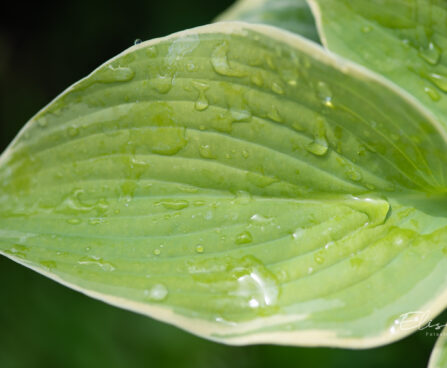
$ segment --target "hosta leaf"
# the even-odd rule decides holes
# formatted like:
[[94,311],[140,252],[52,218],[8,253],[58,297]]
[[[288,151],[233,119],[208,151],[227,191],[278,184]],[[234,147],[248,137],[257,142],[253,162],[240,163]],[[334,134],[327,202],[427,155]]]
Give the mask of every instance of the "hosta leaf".
[[434,348],[430,358],[430,362],[429,363],[428,368],[443,368],[447,367],[447,326],[440,332],[439,337]]
[[6,256],[71,287],[112,304],[150,315],[211,339],[236,344],[262,342],[311,345],[370,346],[394,340],[412,331],[396,330],[395,320],[403,313],[429,303],[434,314],[444,306],[447,281],[445,276],[447,235],[446,191],[447,137],[434,120],[407,95],[382,78],[327,53],[314,43],[272,27],[225,21],[136,45],[108,62],[71,87],[31,119],[0,159],[0,252]]
[[315,15],[323,44],[336,53],[362,64],[386,76],[418,98],[425,106],[435,113],[447,129],[447,14],[447,2],[443,0],[416,0],[412,1],[390,0],[309,0]]
[[235,20],[272,25],[296,33],[314,41],[319,43],[319,38],[314,19],[306,0],[238,0],[237,2],[216,19],[219,21],[233,21]]

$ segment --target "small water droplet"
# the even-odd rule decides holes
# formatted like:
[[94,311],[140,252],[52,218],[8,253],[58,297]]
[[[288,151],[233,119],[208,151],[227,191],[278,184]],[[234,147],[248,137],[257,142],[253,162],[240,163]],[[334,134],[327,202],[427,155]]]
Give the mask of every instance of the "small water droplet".
[[356,167],[351,166],[347,168],[346,173],[347,177],[352,180],[355,181],[360,181],[363,177],[360,171],[355,168]]
[[243,231],[242,233],[238,234],[236,238],[235,243],[239,245],[251,243],[253,240],[251,233],[248,231]]
[[137,45],[141,43],[143,41],[139,38],[136,38],[134,41],[134,45]]
[[173,199],[165,199],[167,200],[160,201],[155,203],[156,206],[162,205],[164,208],[168,209],[179,210],[187,208],[189,206],[189,202],[187,200]]
[[157,256],[161,254],[161,250],[157,248],[153,250],[153,253],[156,257]]
[[262,75],[259,73],[255,74],[253,74],[250,78],[251,82],[256,85],[256,86],[261,87],[263,86],[264,82]]
[[210,87],[206,84],[201,82],[194,81],[193,83],[195,88],[198,90],[199,94],[194,106],[196,110],[201,111],[205,110],[208,106],[209,104],[205,94],[205,91]]
[[373,28],[371,26],[367,25],[366,25],[361,28],[361,29],[363,33],[367,33],[371,32]]
[[321,253],[322,252],[319,252],[314,255],[314,259],[317,264],[323,264],[325,260]]
[[110,263],[105,261],[101,258],[97,256],[85,256],[87,257],[82,257],[78,262],[79,264],[84,265],[95,265],[101,268],[102,270],[110,272],[115,270],[116,269],[114,265]]
[[424,59],[428,64],[434,65],[438,64],[439,61],[441,56],[441,51],[437,45],[433,42],[429,42],[428,47],[421,49],[419,52],[420,57]]
[[77,225],[81,223],[81,220],[77,218],[70,218],[72,219],[68,219],[67,222],[69,224],[73,225]]
[[430,87],[426,86],[425,88],[424,86],[424,92],[429,96],[432,101],[439,101],[441,97],[439,93],[437,91]]
[[268,113],[267,116],[274,121],[279,123],[283,120],[278,109],[275,105],[272,105],[271,109]]
[[204,248],[203,245],[199,245],[201,244],[197,245],[195,249],[197,253],[202,253],[204,252]]
[[328,84],[320,80],[317,84],[317,94],[318,96],[325,106],[329,107],[333,107],[332,98],[332,92]]
[[144,296],[150,300],[153,301],[162,301],[166,299],[168,295],[168,290],[165,285],[161,284],[157,284],[152,287],[152,288],[148,290],[144,290]]
[[447,76],[446,76],[442,74],[435,73],[431,73],[428,77],[438,88],[444,92],[447,92]]
[[282,86],[277,82],[273,82],[272,85],[272,91],[280,95],[282,95],[284,94],[284,90]]
[[74,126],[71,126],[67,128],[67,133],[70,137],[74,137],[78,135],[79,134],[79,130],[78,128]]
[[206,145],[200,145],[199,149],[199,153],[201,157],[209,159],[215,159],[216,157],[210,145],[208,144],[204,144]]

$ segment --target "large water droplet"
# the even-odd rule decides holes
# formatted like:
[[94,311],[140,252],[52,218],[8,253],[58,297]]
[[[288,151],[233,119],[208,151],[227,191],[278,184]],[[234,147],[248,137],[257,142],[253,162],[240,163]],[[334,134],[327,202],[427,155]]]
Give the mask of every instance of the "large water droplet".
[[152,83],[152,84],[157,91],[162,94],[167,94],[165,93],[169,92],[172,87],[172,76],[170,75],[160,75],[150,82]]
[[135,73],[131,68],[127,67],[113,67],[112,65],[108,65],[108,66],[104,68],[99,70],[92,78],[97,82],[105,83],[124,82],[129,81],[134,78]]
[[230,65],[228,58],[229,45],[228,41],[224,41],[224,42],[215,48],[211,56],[211,62],[214,69],[217,73],[226,76],[241,77],[245,75],[245,74],[242,70],[238,70],[236,64]]

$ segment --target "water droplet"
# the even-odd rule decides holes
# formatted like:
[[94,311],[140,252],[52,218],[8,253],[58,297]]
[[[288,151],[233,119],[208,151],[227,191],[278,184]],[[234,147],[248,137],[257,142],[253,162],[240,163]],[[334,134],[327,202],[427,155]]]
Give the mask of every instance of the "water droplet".
[[224,41],[224,42],[215,48],[211,56],[211,62],[214,69],[217,73],[225,76],[240,77],[244,76],[246,74],[242,71],[236,69],[236,65],[230,65],[227,54],[229,50],[229,45],[228,41]]
[[432,101],[439,101],[441,97],[439,93],[437,91],[430,87],[426,86],[424,89],[425,93],[429,96]]
[[447,76],[446,76],[442,74],[435,73],[431,73],[428,77],[430,81],[434,83],[438,88],[444,92],[447,92]]
[[38,119],[37,122],[39,126],[43,128],[47,126],[48,124],[46,117],[42,117]]
[[159,93],[164,94],[168,93],[172,87],[172,76],[170,75],[159,75],[159,76],[151,81],[151,82],[154,87]]
[[67,133],[70,137],[74,137],[78,135],[79,134],[79,130],[78,128],[74,126],[71,126],[67,128]]
[[250,217],[250,220],[255,223],[263,224],[272,222],[272,218],[270,217],[266,217],[259,214],[255,214]]
[[319,252],[314,255],[314,259],[317,264],[323,264],[325,260],[321,252]]
[[150,300],[153,301],[162,301],[166,299],[168,295],[168,289],[162,284],[156,284],[149,290],[144,290],[144,296]]
[[333,107],[332,98],[332,92],[328,84],[320,80],[317,84],[317,93],[318,97],[322,100],[323,104],[328,107]]
[[364,260],[360,258],[356,257],[350,259],[350,263],[353,268],[359,268],[364,262]]
[[241,154],[243,158],[247,159],[249,156],[249,152],[245,150],[242,150]]
[[134,41],[134,45],[137,45],[141,43],[143,41],[139,38],[136,38]]
[[157,55],[157,49],[153,46],[151,46],[146,48],[146,55],[150,58],[155,58]]
[[264,83],[264,81],[262,75],[259,73],[255,74],[253,74],[250,79],[252,83],[259,87],[262,87]]
[[284,94],[284,90],[282,86],[278,83],[277,82],[273,82],[272,85],[272,91],[276,93],[281,95]]
[[93,75],[93,80],[97,82],[104,83],[124,82],[129,81],[133,79],[135,74],[131,68],[127,67],[122,67],[120,66],[116,67],[109,65],[101,69]]
[[49,260],[44,260],[39,262],[43,267],[50,271],[58,267],[55,261]]
[[361,29],[363,33],[367,33],[371,32],[373,28],[371,26],[367,25],[366,25],[361,28]]
[[67,222],[69,224],[73,225],[77,225],[81,223],[81,220],[77,218],[70,218],[72,219],[68,219]]
[[347,177],[352,180],[355,181],[360,181],[363,177],[360,171],[355,168],[356,167],[351,166],[347,168],[346,173]]
[[156,257],[157,256],[161,254],[161,250],[157,248],[153,250],[153,253]]
[[209,104],[205,94],[205,92],[209,87],[207,84],[195,81],[193,83],[195,88],[198,90],[199,94],[194,106],[196,110],[201,111],[205,110],[208,106]]
[[[227,256],[225,257],[202,259],[198,257],[194,260],[189,262],[188,269],[193,278],[202,287],[206,287],[211,290],[218,291],[232,302],[232,305],[237,305],[252,310],[258,310],[262,311],[263,315],[271,308],[276,305],[280,294],[280,289],[276,277],[264,266],[262,262],[252,256],[246,256],[239,259]],[[226,319],[232,317],[225,308],[226,303],[224,303],[220,312],[227,315]]]
[[233,122],[241,122],[248,121],[252,116],[251,111],[242,109],[231,108],[230,111],[230,112],[232,119]]
[[438,46],[434,43],[433,42],[429,42],[428,47],[424,48],[419,51],[419,55],[428,63],[432,65],[436,65],[439,61],[441,56],[441,51]]
[[253,240],[251,233],[248,231],[243,231],[242,233],[238,234],[236,238],[235,243],[239,245],[251,243]]
[[328,150],[328,145],[326,140],[320,138],[318,139],[306,146],[306,150],[311,153],[315,155],[320,156],[325,155]]
[[187,200],[167,199],[166,200],[160,201],[155,203],[156,206],[161,205],[165,208],[167,209],[180,210],[188,207],[189,206],[189,202]]
[[116,269],[114,265],[110,263],[105,261],[101,258],[97,256],[85,256],[87,257],[82,257],[78,262],[79,264],[84,265],[95,265],[101,268],[102,270],[110,272],[115,270]]
[[200,145],[199,149],[199,153],[201,157],[209,159],[215,159],[216,157],[210,145],[206,144],[204,145]]
[[187,145],[187,140],[185,134],[185,128],[181,127],[177,127],[165,128],[160,127],[150,131],[148,134],[144,134],[141,138],[143,140],[149,145],[152,152],[164,155],[174,155]]
[[197,245],[195,249],[197,253],[202,253],[204,252],[204,248],[203,245]]
[[276,122],[282,122],[282,118],[278,109],[275,105],[272,105],[272,107],[268,114],[267,115],[269,118]]

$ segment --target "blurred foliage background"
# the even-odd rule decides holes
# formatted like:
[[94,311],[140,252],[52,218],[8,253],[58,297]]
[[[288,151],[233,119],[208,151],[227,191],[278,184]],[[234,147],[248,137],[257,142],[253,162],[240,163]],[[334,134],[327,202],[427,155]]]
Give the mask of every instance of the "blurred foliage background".
[[[0,256],[0,368],[143,367],[211,367],[215,368],[226,367],[313,367],[425,367],[436,338],[433,329],[422,331],[389,346],[361,351],[323,348],[302,348],[262,345],[242,347],[225,346],[201,339],[173,327],[133,313],[112,307],[68,289]],[[2,11],[0,26],[0,149],[4,149],[27,120],[69,85],[83,77],[105,61],[132,45],[135,39],[149,39],[210,22],[217,15],[231,4],[233,0],[174,0],[154,1],[79,0],[58,2],[42,1],[23,3],[21,11],[15,12]],[[436,319],[444,323],[447,319],[447,312]]]

